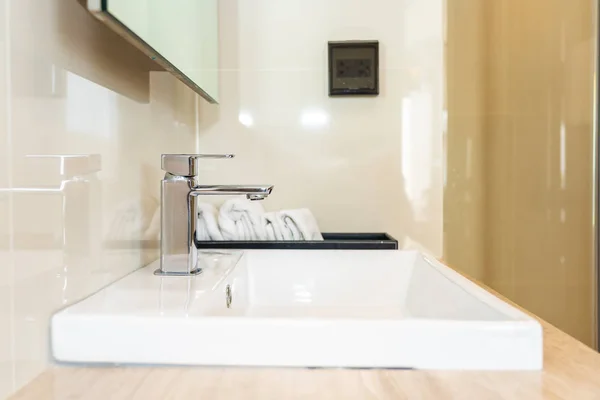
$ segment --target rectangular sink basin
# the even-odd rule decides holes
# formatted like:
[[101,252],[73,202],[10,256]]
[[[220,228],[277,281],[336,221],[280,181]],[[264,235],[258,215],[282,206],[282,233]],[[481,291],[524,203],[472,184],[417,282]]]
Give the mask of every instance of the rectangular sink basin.
[[88,298],[55,314],[52,319],[51,338],[53,355],[57,361],[80,363],[312,367],[399,368],[458,370],[538,370],[542,368],[542,329],[538,322],[434,259],[415,251],[326,251],[250,250],[243,252],[207,252],[202,255],[205,266],[204,273],[194,277],[160,277],[152,275],[157,263],[136,271]]

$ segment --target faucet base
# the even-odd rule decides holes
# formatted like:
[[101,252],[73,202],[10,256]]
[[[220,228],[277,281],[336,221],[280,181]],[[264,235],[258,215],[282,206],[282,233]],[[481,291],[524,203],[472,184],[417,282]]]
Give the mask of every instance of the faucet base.
[[200,268],[193,270],[190,272],[166,272],[159,268],[154,271],[154,275],[161,276],[178,276],[182,277],[189,276],[194,276],[198,275],[204,271]]

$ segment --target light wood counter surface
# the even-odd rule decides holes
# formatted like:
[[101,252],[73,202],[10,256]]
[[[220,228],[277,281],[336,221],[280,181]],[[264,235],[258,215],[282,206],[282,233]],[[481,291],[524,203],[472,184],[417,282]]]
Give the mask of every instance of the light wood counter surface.
[[600,354],[542,320],[544,332],[544,370],[540,372],[447,372],[396,370],[231,368],[205,367],[156,368],[142,367],[51,367],[11,398],[15,400],[106,399],[114,400],[185,399],[272,399],[276,400],[301,399],[413,399],[421,400],[470,399],[572,399],[577,400],[600,399]]

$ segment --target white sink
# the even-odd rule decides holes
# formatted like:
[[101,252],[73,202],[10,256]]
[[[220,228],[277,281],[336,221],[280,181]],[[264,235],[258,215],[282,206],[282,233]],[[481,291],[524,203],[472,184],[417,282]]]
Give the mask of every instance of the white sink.
[[159,277],[151,274],[157,267],[156,263],[133,273],[86,299],[54,315],[52,319],[52,346],[54,358],[62,362],[202,365],[395,368],[493,370],[537,370],[542,368],[542,330],[539,323],[433,259],[414,251],[280,251],[269,250],[206,254],[206,271],[197,277]]

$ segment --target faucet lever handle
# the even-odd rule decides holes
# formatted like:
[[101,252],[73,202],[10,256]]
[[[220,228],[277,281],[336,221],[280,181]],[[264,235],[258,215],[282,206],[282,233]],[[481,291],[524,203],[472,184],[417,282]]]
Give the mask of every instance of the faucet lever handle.
[[161,165],[163,170],[173,175],[191,177],[198,175],[198,163],[200,159],[228,159],[236,157],[232,154],[162,154],[161,159]]

